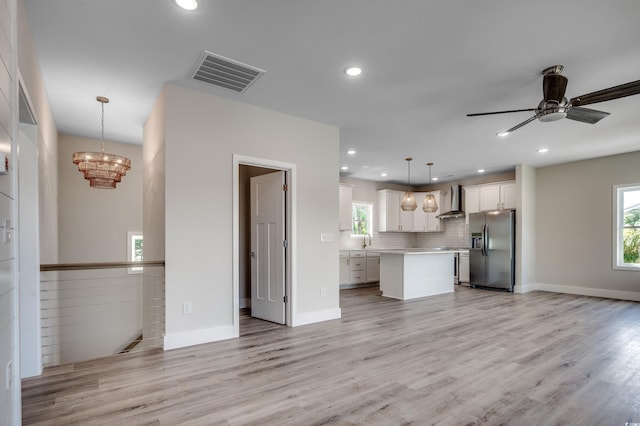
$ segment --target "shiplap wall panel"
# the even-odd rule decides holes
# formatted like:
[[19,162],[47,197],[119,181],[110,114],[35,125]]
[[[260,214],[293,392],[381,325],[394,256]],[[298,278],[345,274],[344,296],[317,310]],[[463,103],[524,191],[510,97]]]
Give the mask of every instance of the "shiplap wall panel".
[[[15,315],[17,301],[14,272],[15,266],[13,249],[5,247],[5,243],[11,246],[15,243],[5,242],[4,232],[0,232],[0,243],[3,247],[0,253],[0,425],[16,425],[20,423],[19,401],[20,391],[17,369],[17,321]],[[15,137],[17,126],[17,91],[16,17],[16,0],[0,0],[0,148],[0,152],[13,161],[12,151],[15,146]],[[8,175],[0,175],[0,224],[4,224],[7,218],[11,220],[9,224],[13,226],[13,213],[15,209],[13,197],[13,169],[11,168]],[[0,168],[5,168],[4,157],[0,156]],[[7,390],[7,372],[11,375],[10,379],[11,385]]]

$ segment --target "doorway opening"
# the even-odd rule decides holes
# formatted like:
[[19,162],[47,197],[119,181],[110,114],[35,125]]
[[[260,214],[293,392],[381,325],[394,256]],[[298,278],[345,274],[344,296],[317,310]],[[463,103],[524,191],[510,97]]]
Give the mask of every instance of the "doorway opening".
[[292,183],[295,177],[295,165],[254,158],[234,155],[234,255],[234,324],[236,328],[236,335],[253,333],[284,325],[291,326],[294,285],[292,278],[293,259],[293,226],[294,198],[292,194]]

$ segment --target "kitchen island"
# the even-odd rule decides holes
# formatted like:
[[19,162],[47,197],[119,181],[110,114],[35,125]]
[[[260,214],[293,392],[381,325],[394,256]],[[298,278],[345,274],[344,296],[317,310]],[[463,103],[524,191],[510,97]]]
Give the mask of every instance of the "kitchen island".
[[378,251],[380,255],[380,288],[382,296],[404,300],[446,293],[454,292],[454,252],[446,250],[414,249]]

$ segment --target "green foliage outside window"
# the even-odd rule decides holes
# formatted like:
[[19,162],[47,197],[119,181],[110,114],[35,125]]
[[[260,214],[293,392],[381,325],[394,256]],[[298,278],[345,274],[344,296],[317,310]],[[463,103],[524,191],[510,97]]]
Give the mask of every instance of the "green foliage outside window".
[[624,263],[636,264],[640,263],[640,207],[626,212],[624,216],[623,243],[623,251]]
[[354,203],[352,205],[352,235],[363,235],[371,232],[370,226],[371,220],[371,205]]
[[136,238],[134,241],[134,257],[135,261],[142,261],[143,259],[143,240],[141,236],[140,238]]

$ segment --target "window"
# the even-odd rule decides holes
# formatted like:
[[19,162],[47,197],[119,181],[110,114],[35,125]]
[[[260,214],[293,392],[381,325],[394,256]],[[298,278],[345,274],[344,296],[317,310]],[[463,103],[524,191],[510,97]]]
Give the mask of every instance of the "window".
[[614,186],[615,232],[614,245],[614,269],[624,269],[640,271],[640,182],[639,184]]
[[[131,232],[131,231],[127,233],[127,257],[128,261],[136,262],[143,260],[143,236],[141,232]],[[144,267],[133,267],[128,269],[128,273],[142,273]]]
[[368,233],[371,234],[372,232],[371,220],[372,212],[372,205],[367,203],[363,203],[354,202],[352,205],[352,225],[351,236],[362,236]]

